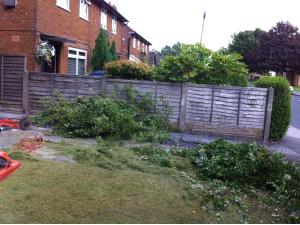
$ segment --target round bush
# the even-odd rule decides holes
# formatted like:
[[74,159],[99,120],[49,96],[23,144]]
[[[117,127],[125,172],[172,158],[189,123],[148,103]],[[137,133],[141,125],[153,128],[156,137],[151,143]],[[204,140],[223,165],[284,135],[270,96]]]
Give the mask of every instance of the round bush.
[[107,76],[112,78],[123,79],[127,79],[146,80],[152,80],[153,75],[153,71],[152,67],[147,64],[143,63],[139,63],[133,62],[126,60],[122,60],[120,61],[116,61],[108,63],[105,66],[105,71],[107,72]]
[[269,139],[274,141],[278,141],[282,139],[287,131],[291,120],[291,94],[289,82],[285,78],[281,77],[262,77],[254,83],[256,87],[270,88],[270,87],[274,88],[274,95],[272,115],[270,135]]

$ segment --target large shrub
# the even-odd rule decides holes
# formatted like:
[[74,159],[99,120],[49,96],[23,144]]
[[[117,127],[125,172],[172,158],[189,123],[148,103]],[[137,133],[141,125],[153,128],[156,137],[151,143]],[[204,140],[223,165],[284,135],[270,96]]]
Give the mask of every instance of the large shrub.
[[204,47],[200,43],[195,45],[181,45],[179,52],[176,56],[168,56],[161,61],[160,65],[156,70],[155,78],[162,81],[185,82],[191,82],[201,84],[222,85],[245,86],[247,85],[247,69],[245,64],[240,62],[240,56],[236,54],[225,55],[219,52],[214,52]]
[[133,62],[126,60],[120,60],[122,61],[118,61],[107,63],[105,66],[105,71],[107,72],[107,76],[112,78],[125,79],[148,80],[152,80],[153,78],[153,71],[152,67],[147,64],[143,63],[139,63]]
[[299,166],[294,165],[293,163],[287,162],[283,155],[271,153],[268,150],[261,146],[256,144],[234,144],[223,140],[219,140],[202,147],[199,159],[197,160],[197,164],[201,173],[205,176],[211,178],[241,184],[253,185],[262,188],[267,188],[275,191],[280,195],[282,195],[288,198],[299,197],[300,195],[300,173]]
[[289,126],[291,118],[291,93],[289,83],[285,78],[279,77],[264,77],[255,82],[256,87],[270,88],[270,87],[274,88],[274,96],[272,116],[271,122],[270,139],[274,141],[278,141],[283,138]]
[[151,100],[146,96],[140,97],[139,101],[132,99],[136,97],[134,94],[131,94],[131,101],[129,103],[125,103],[109,98],[99,96],[91,97],[82,97],[73,102],[68,101],[60,96],[58,101],[52,102],[48,102],[45,110],[37,115],[33,120],[39,125],[43,126],[47,125],[53,127],[53,130],[60,135],[72,137],[109,137],[127,139],[134,138],[139,141],[148,141],[161,142],[167,140],[168,136],[168,124],[167,115],[158,113],[154,111],[154,107],[148,107],[148,105],[152,105]]

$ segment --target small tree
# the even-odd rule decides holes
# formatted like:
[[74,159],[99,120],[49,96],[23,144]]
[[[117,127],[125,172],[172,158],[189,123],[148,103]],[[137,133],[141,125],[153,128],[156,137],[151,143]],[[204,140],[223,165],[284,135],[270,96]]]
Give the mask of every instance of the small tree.
[[110,62],[112,57],[111,54],[111,50],[108,36],[107,31],[106,31],[102,29],[101,30],[96,40],[95,48],[93,51],[92,61],[91,62],[93,71],[99,70],[103,70],[105,63]]
[[118,59],[116,51],[116,44],[114,40],[113,41],[110,48],[111,57],[111,61],[116,61]]

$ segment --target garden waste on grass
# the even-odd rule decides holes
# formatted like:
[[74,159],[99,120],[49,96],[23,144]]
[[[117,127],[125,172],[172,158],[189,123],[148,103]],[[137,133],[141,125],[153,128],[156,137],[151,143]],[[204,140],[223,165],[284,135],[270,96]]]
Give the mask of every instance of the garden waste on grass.
[[[9,156],[22,162],[22,170],[0,185],[0,198],[4,200],[0,207],[0,220],[4,223],[221,223],[266,223],[293,222],[297,221],[298,216],[293,208],[288,209],[273,202],[274,194],[268,190],[252,186],[242,186],[219,180],[201,176],[196,160],[201,152],[209,153],[210,145],[205,149],[201,146],[191,149],[158,145],[141,144],[136,142],[120,141],[111,142],[98,138],[97,144],[77,144],[76,142],[44,143],[44,147],[53,150],[54,154],[70,156],[78,163],[64,163],[56,161],[44,161],[38,154],[21,151],[11,151]],[[229,148],[233,147],[222,142],[215,142],[219,147]],[[14,209],[9,208],[13,203]]]

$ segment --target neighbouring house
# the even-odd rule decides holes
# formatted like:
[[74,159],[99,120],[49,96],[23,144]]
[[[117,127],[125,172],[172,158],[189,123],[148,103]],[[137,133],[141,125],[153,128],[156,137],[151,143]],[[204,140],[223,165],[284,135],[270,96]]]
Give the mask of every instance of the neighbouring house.
[[148,61],[149,49],[149,48],[152,44],[139,34],[130,27],[127,25],[123,27],[123,54],[124,58],[128,59],[132,61],[139,62],[144,61]]
[[[0,54],[16,54],[25,55],[27,59],[27,69],[30,71],[69,74],[84,75],[89,67],[95,42],[101,28],[107,30],[110,41],[115,41],[117,52],[119,59],[127,59],[137,61],[142,61],[143,57],[147,57],[151,43],[135,32],[130,29],[127,25],[129,21],[119,12],[115,6],[103,0],[0,0]],[[50,66],[46,63],[37,63],[34,56],[34,52],[35,46],[39,44],[40,40],[45,41],[54,46],[56,54]],[[128,43],[135,41],[137,43],[131,47]],[[123,49],[126,44],[127,48]]]

